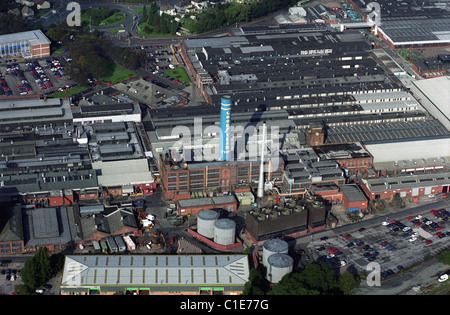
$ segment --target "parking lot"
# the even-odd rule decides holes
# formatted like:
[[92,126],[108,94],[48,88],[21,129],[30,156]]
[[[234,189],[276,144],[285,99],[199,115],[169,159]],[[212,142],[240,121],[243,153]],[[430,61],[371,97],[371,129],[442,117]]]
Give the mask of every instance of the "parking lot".
[[20,271],[23,266],[23,263],[13,262],[11,262],[4,264],[0,267],[0,294],[5,295],[11,295],[14,291],[14,287],[19,284],[23,284],[20,275]]
[[164,78],[168,81],[175,83],[176,84],[172,86],[180,89],[184,88],[186,84],[182,81],[164,74],[165,71],[178,67],[178,64],[172,49],[171,45],[150,45],[146,46],[136,46],[130,47],[130,49],[137,50],[142,50],[146,52],[147,57],[146,70],[156,79],[160,78]]
[[403,219],[384,221],[381,225],[368,228],[362,228],[356,231],[333,237],[326,237],[310,242],[308,246],[308,253],[315,260],[330,262],[341,268],[353,267],[360,273],[365,273],[368,263],[373,262],[380,264],[382,278],[386,279],[405,269],[423,262],[428,257],[434,257],[449,246],[450,230],[450,213],[447,209],[435,209],[419,215],[407,217]]
[[43,94],[50,95],[55,92],[64,90],[73,86],[73,82],[68,77],[64,71],[63,61],[55,57],[50,58],[31,61],[11,59],[0,59],[0,97],[5,96],[19,96]]

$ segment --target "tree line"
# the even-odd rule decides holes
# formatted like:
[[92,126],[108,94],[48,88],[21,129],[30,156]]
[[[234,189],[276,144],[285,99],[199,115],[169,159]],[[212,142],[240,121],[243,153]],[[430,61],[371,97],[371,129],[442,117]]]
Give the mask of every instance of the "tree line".
[[204,14],[198,17],[197,22],[193,27],[192,31],[195,33],[201,33],[214,30],[215,29],[226,27],[241,22],[249,22],[256,18],[262,17],[276,11],[296,4],[298,0],[263,0],[261,1],[241,4],[237,3],[217,4],[210,14]]
[[164,13],[161,16],[159,13],[159,8],[155,1],[153,1],[147,11],[147,8],[144,4],[141,18],[143,27],[143,31],[148,34],[149,33],[175,34],[177,30],[179,23],[174,20],[174,18]]
[[30,30],[30,28],[24,21],[24,20],[21,15],[17,16],[13,14],[9,13],[7,14],[0,14],[0,35],[13,33],[26,31]]
[[244,285],[243,295],[348,295],[353,294],[358,291],[360,281],[358,276],[354,275],[345,270],[341,275],[336,275],[332,266],[321,262],[315,262],[306,266],[303,270],[290,273],[284,276],[276,285],[271,287],[268,281],[266,280],[264,267],[256,269],[251,268],[248,282]]

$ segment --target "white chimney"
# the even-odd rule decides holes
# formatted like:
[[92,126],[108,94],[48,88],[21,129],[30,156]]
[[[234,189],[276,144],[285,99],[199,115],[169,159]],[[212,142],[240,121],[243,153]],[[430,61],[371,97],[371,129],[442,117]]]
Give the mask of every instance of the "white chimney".
[[258,198],[262,198],[264,195],[264,158],[266,131],[266,125],[264,121],[263,126],[262,138],[261,149],[260,170],[258,185],[257,196]]

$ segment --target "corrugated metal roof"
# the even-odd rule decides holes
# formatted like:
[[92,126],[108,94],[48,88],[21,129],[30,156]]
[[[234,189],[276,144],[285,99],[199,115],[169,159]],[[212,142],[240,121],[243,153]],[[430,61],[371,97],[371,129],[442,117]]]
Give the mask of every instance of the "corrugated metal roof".
[[247,255],[130,255],[107,255],[71,256],[66,256],[61,284],[61,288],[69,288],[109,286],[184,286],[188,285],[205,286],[212,285],[243,286],[248,279],[249,273],[249,263]]
[[233,195],[227,195],[225,196],[217,196],[213,197],[201,198],[187,199],[179,200],[178,203],[181,208],[196,206],[209,205],[218,205],[222,204],[233,203],[237,201]]

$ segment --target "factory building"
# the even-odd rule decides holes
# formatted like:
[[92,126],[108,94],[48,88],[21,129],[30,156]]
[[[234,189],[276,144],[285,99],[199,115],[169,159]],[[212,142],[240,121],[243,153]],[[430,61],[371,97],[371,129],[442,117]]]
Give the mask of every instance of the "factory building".
[[350,142],[352,143],[332,144],[323,145],[312,147],[321,161],[336,161],[342,169],[345,169],[347,173],[354,173],[371,171],[373,174],[373,158],[368,150],[359,142]]
[[[169,109],[150,111],[151,119],[148,123],[149,127],[148,136],[152,145],[152,153],[154,157],[158,157],[158,162],[162,187],[166,198],[176,198],[176,192],[195,191],[232,191],[239,186],[255,187],[259,181],[261,165],[260,156],[262,140],[261,135],[261,128],[265,123],[267,130],[273,131],[266,140],[266,154],[264,169],[264,182],[282,183],[283,162],[278,153],[279,145],[285,145],[288,141],[280,141],[286,134],[295,129],[293,123],[287,119],[287,113],[283,111],[277,112],[253,112],[240,111],[231,106],[231,114],[222,121],[226,124],[215,124],[220,121],[220,109],[213,107],[192,107],[174,110]],[[220,144],[221,140],[229,142],[230,151],[227,158],[223,149],[227,144]],[[228,128],[233,130],[224,139],[220,137],[221,131]]]
[[445,193],[449,192],[450,186],[450,171],[445,171],[443,172],[427,173],[423,174],[409,175],[400,175],[381,178],[371,178],[361,179],[360,187],[371,200],[376,199],[387,199],[391,198],[398,193],[402,197],[413,197],[425,195]]
[[[254,162],[250,161],[233,161],[225,164],[221,162],[213,162],[172,163],[162,160],[161,177],[161,185],[167,199],[176,198],[177,192],[194,191],[214,191],[218,189],[222,191],[231,191],[242,186],[247,186],[251,185],[255,187],[259,180],[260,163],[258,161]],[[271,164],[272,170],[266,174],[266,180],[276,183],[281,183],[282,180],[283,168],[282,160],[279,165]]]
[[26,59],[37,58],[45,58],[50,57],[50,47],[51,41],[39,30],[34,30],[23,32],[10,34],[0,35],[0,57],[6,57],[21,56]]
[[[273,27],[259,26],[230,29],[230,37],[193,39],[185,40],[181,47],[183,57],[191,76],[203,78],[197,80],[199,89],[218,114],[222,96],[232,95],[232,116],[256,112],[266,116],[285,113],[288,117],[281,126],[291,128],[290,123],[296,125],[286,135],[296,134],[301,145],[313,145],[356,142],[377,143],[449,136],[449,132],[443,120],[436,114],[433,119],[396,77],[386,72],[368,45],[365,38],[357,31],[338,32],[325,25],[308,25]],[[355,161],[349,169],[361,171],[370,162]],[[359,162],[365,165],[358,166]]]
[[3,100],[0,100],[0,131],[6,132],[17,131],[38,127],[62,126],[72,124],[73,117],[70,108],[70,104],[68,100],[55,98],[46,100],[40,99]]
[[291,206],[278,206],[273,209],[254,209],[247,214],[245,222],[246,226],[245,233],[254,244],[259,244],[269,239],[290,235],[297,236],[306,234],[308,231],[308,212],[302,206],[293,205]]
[[[76,126],[68,122],[61,125],[53,121],[47,124],[45,120],[40,122],[36,121],[34,127],[22,126],[17,133],[9,133],[0,146],[2,157],[0,161],[0,170],[3,177],[1,189],[5,192],[4,198],[19,194],[28,202],[39,201],[51,206],[72,204],[76,200],[98,199],[99,195],[99,187],[119,189],[122,196],[125,187],[133,193],[137,191],[145,193],[149,185],[154,186],[154,177],[150,169],[147,157],[148,146],[145,133],[132,122],[125,122],[86,124]],[[49,106],[60,105],[60,99],[55,102],[49,101]],[[81,182],[87,176],[95,182]]]
[[66,256],[61,284],[61,294],[66,295],[124,295],[128,294],[145,295],[232,295],[241,294],[248,279],[250,266],[247,255],[234,255],[128,255],[124,256],[118,255],[111,256],[107,255]]
[[442,76],[440,77],[414,81],[411,87],[411,91],[417,95],[417,97],[421,99],[421,103],[426,110],[436,119],[450,131],[450,109],[448,105],[448,100],[450,96],[450,77],[446,76]]
[[274,238],[279,238],[285,236],[295,237],[309,233],[319,231],[325,229],[326,216],[327,212],[325,204],[320,197],[314,197],[308,194],[296,200],[292,200],[284,204],[279,204],[273,207],[259,207],[249,211],[245,218],[245,235],[255,244],[262,244],[268,240]]
[[81,106],[72,108],[73,122],[76,125],[81,124],[111,122],[134,122],[138,123],[141,122],[141,111],[139,105],[136,103],[119,103],[117,104],[93,105],[85,106]]
[[368,200],[367,198],[357,185],[343,185],[339,187],[343,197],[342,198],[343,204],[349,213],[350,212],[357,211],[362,212],[366,210],[368,206]]
[[304,149],[291,150],[287,152],[283,156],[285,167],[283,178],[283,183],[279,186],[280,194],[285,195],[301,196],[315,184],[328,184],[333,183],[337,185],[342,185],[345,181],[344,172],[336,161],[332,160],[322,160],[315,152],[313,148],[302,148]]
[[[388,44],[391,49],[423,49],[441,47],[448,47],[450,43],[448,36],[450,23],[448,11],[440,3],[429,1],[424,6],[420,6],[403,2],[394,2],[386,0],[381,0],[377,2],[381,10],[380,14],[382,21],[378,27],[374,29],[375,35],[377,35]],[[362,0],[346,0],[350,7],[361,15],[363,20],[367,21],[368,16],[367,3]]]
[[436,172],[440,172],[449,170],[450,158],[450,138],[446,137],[447,138],[421,139],[391,143],[385,143],[367,144],[366,147],[373,157],[373,162],[375,170],[383,176],[418,174]]

